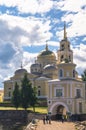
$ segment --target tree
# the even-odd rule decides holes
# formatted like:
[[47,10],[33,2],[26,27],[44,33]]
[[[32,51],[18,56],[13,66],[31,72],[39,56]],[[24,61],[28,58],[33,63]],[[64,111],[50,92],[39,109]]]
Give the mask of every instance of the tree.
[[32,95],[32,84],[31,84],[29,79],[27,78],[27,74],[25,74],[23,80],[22,79],[21,90],[21,103],[22,107],[26,110],[30,104]]
[[37,96],[37,90],[35,86],[32,90],[32,95],[30,104],[33,108],[34,113],[35,111],[35,105],[37,102],[38,101]]
[[82,80],[85,81],[86,81],[86,69],[85,69],[82,75],[80,76],[82,76]]
[[20,93],[19,86],[16,81],[15,86],[15,88],[13,92],[12,101],[12,102],[16,108],[17,110],[20,105]]

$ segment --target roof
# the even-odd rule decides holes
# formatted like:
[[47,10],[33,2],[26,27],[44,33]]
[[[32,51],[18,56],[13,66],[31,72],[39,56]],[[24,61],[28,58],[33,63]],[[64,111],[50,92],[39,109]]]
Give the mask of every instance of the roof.
[[32,67],[36,67],[41,65],[37,63],[36,63],[35,63],[30,66]]
[[69,78],[65,78],[63,79],[54,79],[47,81],[50,82],[58,82],[58,81],[62,82],[62,81],[66,82],[69,81],[67,82],[73,81],[71,82],[76,82],[85,83],[82,81],[80,81],[76,79]]
[[53,55],[51,54],[55,55],[53,52],[48,49],[48,45],[46,44],[45,50],[41,51],[39,55],[40,56],[42,56]]
[[40,77],[39,77],[35,80],[48,80],[51,79],[44,76],[42,76]]
[[41,52],[40,55],[41,56],[45,55],[49,55],[53,53],[52,51],[48,50],[47,51],[45,50]]
[[26,73],[27,71],[27,70],[22,68],[17,70],[16,69],[15,74],[17,74]]
[[56,70],[56,68],[53,64],[49,64],[45,66],[44,69],[45,70]]

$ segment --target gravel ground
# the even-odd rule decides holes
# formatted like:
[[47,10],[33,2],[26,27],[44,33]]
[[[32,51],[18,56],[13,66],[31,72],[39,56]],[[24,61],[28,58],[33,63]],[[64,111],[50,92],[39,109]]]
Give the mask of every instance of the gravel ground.
[[64,122],[64,123],[57,121],[52,121],[51,124],[43,124],[43,121],[41,119],[38,123],[38,125],[36,129],[37,130],[75,130],[75,124],[72,122]]

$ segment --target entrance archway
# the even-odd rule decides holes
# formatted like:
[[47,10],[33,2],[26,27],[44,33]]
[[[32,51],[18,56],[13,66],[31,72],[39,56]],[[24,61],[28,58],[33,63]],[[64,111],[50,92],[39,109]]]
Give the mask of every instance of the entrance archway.
[[62,119],[62,115],[66,115],[67,112],[65,107],[62,105],[58,105],[56,111],[56,119],[58,120]]
[[62,115],[67,115],[65,114],[69,112],[69,108],[68,107],[65,103],[61,102],[57,102],[55,103],[50,107],[50,111],[53,117],[55,117],[55,119],[61,119],[62,117]]

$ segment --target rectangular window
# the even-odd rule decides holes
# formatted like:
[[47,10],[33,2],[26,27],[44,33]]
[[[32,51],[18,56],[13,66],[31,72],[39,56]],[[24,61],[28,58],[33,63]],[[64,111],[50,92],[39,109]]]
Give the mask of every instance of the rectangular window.
[[76,89],[76,97],[79,98],[81,97],[81,90],[80,89]]
[[8,96],[11,97],[11,92],[9,90]]
[[62,89],[56,89],[56,97],[62,97],[63,96]]
[[82,103],[80,101],[79,106],[79,112],[82,113]]

